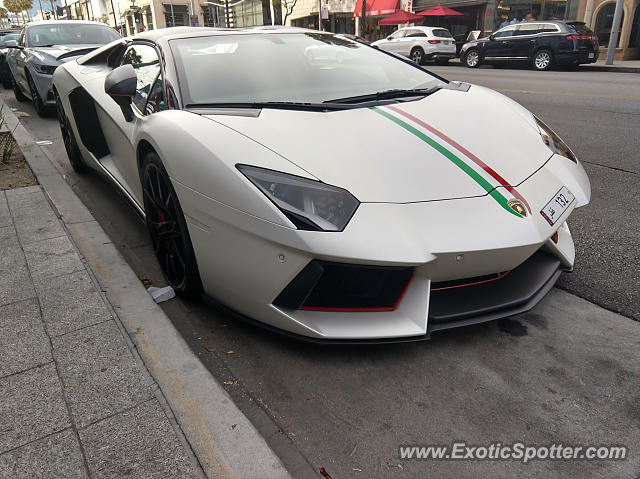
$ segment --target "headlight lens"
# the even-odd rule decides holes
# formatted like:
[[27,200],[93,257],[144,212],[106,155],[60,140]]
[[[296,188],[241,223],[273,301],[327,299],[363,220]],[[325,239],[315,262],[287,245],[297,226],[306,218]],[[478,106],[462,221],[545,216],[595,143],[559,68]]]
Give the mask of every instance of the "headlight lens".
[[355,212],[359,204],[358,200],[346,190],[320,182],[276,171],[245,165],[237,165],[238,169],[257,187],[295,224],[298,229],[321,231],[342,231]]
[[558,154],[567,158],[576,163],[578,163],[577,158],[571,150],[558,135],[553,132],[554,131],[538,118],[534,117],[538,126],[543,141],[553,153]]
[[43,65],[37,64],[33,64],[34,69],[39,73],[52,75],[57,67],[58,66]]

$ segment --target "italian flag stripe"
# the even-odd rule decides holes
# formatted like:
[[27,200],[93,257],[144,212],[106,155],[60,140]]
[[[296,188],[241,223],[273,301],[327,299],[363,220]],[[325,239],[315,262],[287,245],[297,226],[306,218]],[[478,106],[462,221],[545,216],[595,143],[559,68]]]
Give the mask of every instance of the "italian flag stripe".
[[463,154],[486,172],[515,197],[520,200],[531,213],[531,209],[525,198],[514,188],[498,173],[490,167],[479,158],[454,140],[432,126],[410,114],[393,105],[389,105],[385,107],[409,119],[437,136],[455,148]]
[[518,217],[522,217],[509,207],[507,199],[486,179],[472,167],[447,148],[413,126],[409,124],[385,110],[377,107],[370,107],[371,110],[387,118],[422,140],[448,159],[469,176],[477,183],[507,211]]

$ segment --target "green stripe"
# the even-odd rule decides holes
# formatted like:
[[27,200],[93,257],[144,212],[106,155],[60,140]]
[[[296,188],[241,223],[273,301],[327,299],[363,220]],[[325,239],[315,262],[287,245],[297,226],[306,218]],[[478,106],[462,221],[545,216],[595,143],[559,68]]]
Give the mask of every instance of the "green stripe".
[[495,187],[469,165],[442,145],[409,124],[387,112],[376,107],[370,107],[371,110],[376,112],[389,119],[428,144],[448,159],[462,170],[478,184],[502,206],[508,212],[520,218],[520,216],[508,206],[508,200],[502,195],[498,191]]

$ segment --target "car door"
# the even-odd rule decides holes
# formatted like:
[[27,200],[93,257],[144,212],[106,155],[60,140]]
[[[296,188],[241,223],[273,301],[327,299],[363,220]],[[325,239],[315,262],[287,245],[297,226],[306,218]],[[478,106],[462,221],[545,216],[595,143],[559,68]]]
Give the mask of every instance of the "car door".
[[512,39],[516,29],[516,25],[512,25],[506,27],[491,35],[489,41],[486,42],[484,50],[484,59],[489,61],[494,60],[505,60],[511,55]]
[[387,43],[383,44],[384,50],[394,53],[400,54],[400,50],[402,49],[402,44],[404,37],[407,31],[402,29],[395,32],[387,38]]
[[[162,90],[161,85],[162,79],[159,55],[154,45],[144,42],[134,42],[126,48],[119,65],[131,64],[136,71],[137,79],[136,93],[132,101],[133,121],[127,122],[114,101],[99,117],[100,123],[111,154],[100,160],[103,165],[132,197],[141,205],[143,204],[135,147],[133,143],[134,133],[148,115],[153,113],[164,105],[164,101],[158,99],[157,92],[158,86]],[[148,105],[149,93],[154,89],[155,101],[155,107]]]
[[516,31],[511,41],[512,42],[512,46],[510,50],[512,59],[521,60],[527,60],[531,57],[538,35],[540,28],[540,24],[523,23],[517,26]]
[[26,79],[25,70],[25,64],[29,52],[26,44],[25,29],[23,29],[17,42],[20,49],[15,49],[13,54],[14,70],[12,73],[16,82],[20,86],[23,91],[29,91],[29,87]]
[[428,39],[427,35],[423,30],[417,29],[410,29],[406,31],[405,35],[400,44],[401,45],[400,50],[397,52],[405,56],[410,56],[411,49],[415,46],[421,47],[425,52],[429,50],[428,45]]

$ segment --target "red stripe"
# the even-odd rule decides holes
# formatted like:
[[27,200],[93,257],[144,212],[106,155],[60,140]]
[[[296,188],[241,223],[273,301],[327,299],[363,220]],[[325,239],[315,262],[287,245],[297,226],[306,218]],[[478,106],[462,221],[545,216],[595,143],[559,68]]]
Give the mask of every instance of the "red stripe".
[[499,280],[503,278],[511,272],[510,270],[499,275],[498,277],[490,279],[469,283],[438,288],[432,288],[430,292],[452,289],[476,285],[487,283]]
[[497,181],[526,206],[531,214],[531,209],[525,198],[521,195],[499,174],[489,166],[461,145],[440,131],[412,115],[392,105],[386,105],[387,108],[413,121],[450,144],[469,158]]
[[388,311],[392,311],[396,310],[403,298],[413,278],[410,278],[396,302],[392,307],[363,308],[347,308],[327,307],[305,306],[300,307],[301,310],[318,311],[343,312],[367,312]]

